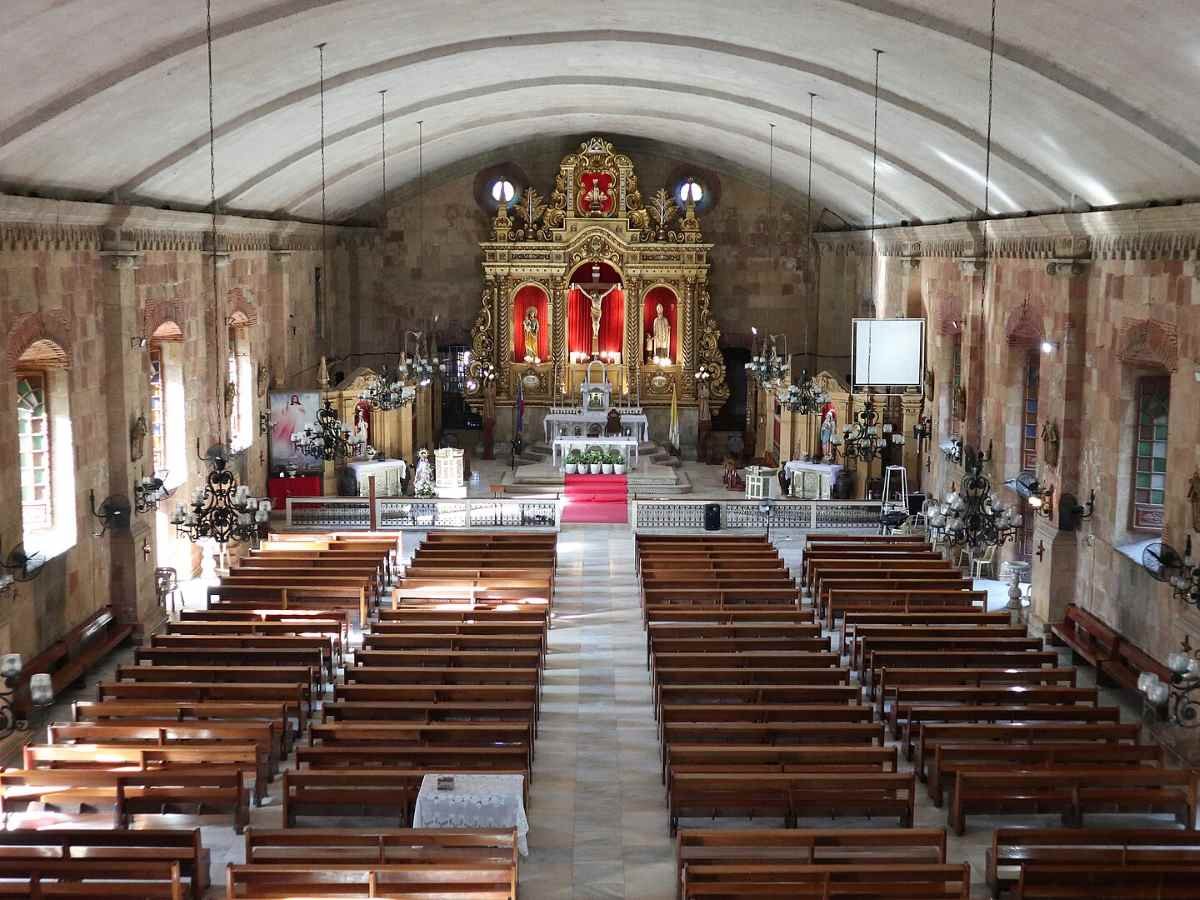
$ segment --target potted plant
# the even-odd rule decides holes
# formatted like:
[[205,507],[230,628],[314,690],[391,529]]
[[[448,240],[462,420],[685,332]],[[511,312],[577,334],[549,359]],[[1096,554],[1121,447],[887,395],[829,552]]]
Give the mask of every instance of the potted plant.
[[590,474],[595,475],[601,474],[603,463],[603,451],[598,447],[592,447],[585,452],[585,459],[589,468]]
[[622,452],[616,448],[612,448],[609,452],[609,457],[612,464],[612,470],[614,474],[623,475],[626,473],[626,469],[625,458]]
[[611,451],[607,449],[601,449],[602,473],[606,475],[610,475],[613,474],[613,468],[611,455]]
[[577,448],[569,451],[565,458],[564,465],[564,470],[566,474],[577,474],[583,455],[582,451]]

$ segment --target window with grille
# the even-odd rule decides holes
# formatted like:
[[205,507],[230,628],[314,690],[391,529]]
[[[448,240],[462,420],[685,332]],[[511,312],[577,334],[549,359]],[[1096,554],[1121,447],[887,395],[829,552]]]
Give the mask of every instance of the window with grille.
[[161,348],[156,346],[150,349],[150,404],[149,427],[151,442],[153,469],[155,473],[162,473],[167,469],[166,454],[166,427],[163,360]]
[[962,385],[962,335],[955,335],[952,347],[951,374],[950,421],[950,435],[956,435],[960,434],[961,418],[964,411],[960,409],[960,393]]
[[1166,477],[1170,380],[1169,376],[1147,376],[1138,379],[1134,453],[1135,464],[1132,512],[1132,527],[1139,530],[1161,532],[1163,526]]
[[45,376],[41,374],[29,373],[17,376],[17,416],[18,450],[24,529],[26,533],[48,530],[53,525],[51,487],[51,440]]
[[1036,348],[1027,353],[1024,370],[1022,408],[1021,469],[1026,472],[1035,473],[1037,467],[1038,409],[1038,398],[1041,354]]

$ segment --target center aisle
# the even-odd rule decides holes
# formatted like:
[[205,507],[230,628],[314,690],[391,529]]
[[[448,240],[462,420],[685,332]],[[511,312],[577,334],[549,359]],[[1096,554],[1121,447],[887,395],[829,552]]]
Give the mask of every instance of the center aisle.
[[529,857],[521,862],[520,883],[522,900],[552,900],[635,897],[650,900],[675,898],[674,848],[666,827],[666,809],[660,777],[659,747],[654,726],[631,530],[625,525],[565,525],[559,535],[554,608],[542,698],[541,724],[531,787]]

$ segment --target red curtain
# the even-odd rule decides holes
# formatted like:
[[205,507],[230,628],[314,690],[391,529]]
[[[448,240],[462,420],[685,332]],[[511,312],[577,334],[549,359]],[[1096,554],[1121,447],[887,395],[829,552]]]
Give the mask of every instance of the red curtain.
[[521,362],[525,357],[523,322],[528,309],[532,307],[536,309],[540,327],[538,335],[538,357],[543,360],[549,359],[549,328],[548,299],[544,291],[536,285],[524,285],[515,295],[513,305],[513,343],[514,361]]
[[662,303],[663,313],[670,325],[670,355],[673,363],[678,365],[680,361],[679,353],[678,298],[672,289],[660,285],[653,288],[645,295],[643,307],[643,325],[641,339],[641,351],[644,358],[646,338],[652,334],[652,325],[656,315],[656,305]]
[[[603,300],[598,344],[600,352],[623,352],[625,296],[621,287],[614,287]],[[590,357],[591,349],[591,319],[589,298],[579,288],[572,288],[568,294],[568,353],[584,353]]]

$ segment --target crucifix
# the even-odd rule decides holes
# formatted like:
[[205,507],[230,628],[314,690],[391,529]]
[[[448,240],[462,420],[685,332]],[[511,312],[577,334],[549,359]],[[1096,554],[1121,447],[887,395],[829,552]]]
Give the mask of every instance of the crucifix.
[[589,301],[592,338],[591,347],[591,359],[599,359],[599,335],[603,301],[612,291],[621,286],[617,284],[603,284],[599,281],[600,275],[600,266],[597,262],[592,264],[592,281],[587,287],[577,284],[571,286],[579,289]]

